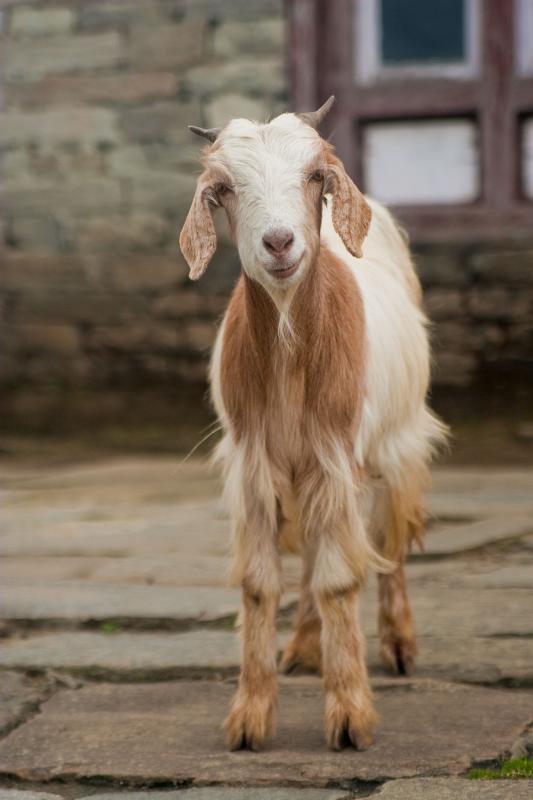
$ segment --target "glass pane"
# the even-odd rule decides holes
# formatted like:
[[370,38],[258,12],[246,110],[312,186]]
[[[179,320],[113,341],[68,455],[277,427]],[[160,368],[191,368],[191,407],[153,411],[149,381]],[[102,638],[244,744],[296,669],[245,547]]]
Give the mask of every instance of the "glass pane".
[[363,129],[363,147],[365,190],[377,199],[391,204],[452,203],[471,202],[479,196],[479,177],[477,133],[474,123],[466,119],[436,121],[432,120],[370,123]]
[[464,0],[381,0],[381,55],[383,64],[390,65],[436,62],[460,62],[465,60],[465,17]]

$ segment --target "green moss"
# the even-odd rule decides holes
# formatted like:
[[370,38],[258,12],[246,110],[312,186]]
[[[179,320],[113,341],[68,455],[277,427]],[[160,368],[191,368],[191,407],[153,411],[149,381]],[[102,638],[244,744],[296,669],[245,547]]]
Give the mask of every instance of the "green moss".
[[112,621],[104,621],[100,626],[100,632],[107,634],[113,634],[119,632],[121,629],[119,624]]
[[533,759],[525,757],[524,758],[514,759],[502,762],[498,768],[472,768],[469,772],[467,778],[474,780],[516,779],[523,778],[528,778],[533,779]]

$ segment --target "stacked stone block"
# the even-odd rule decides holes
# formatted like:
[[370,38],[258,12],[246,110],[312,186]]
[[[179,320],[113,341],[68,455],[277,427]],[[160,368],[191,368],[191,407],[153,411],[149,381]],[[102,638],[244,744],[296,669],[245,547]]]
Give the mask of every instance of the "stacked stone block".
[[477,244],[423,248],[415,248],[415,257],[425,291],[425,305],[432,323],[432,337],[434,353],[434,383],[448,385],[467,385],[477,380],[505,374],[510,378],[526,379],[533,371],[533,245],[529,243],[500,242],[495,244]]
[[0,159],[2,229],[0,291],[1,335],[0,382],[14,386],[48,383],[63,385],[103,385],[160,379],[203,381],[206,353],[239,265],[220,220],[220,249],[202,286],[189,283],[176,240],[195,187],[201,143],[188,132],[187,124],[219,125],[236,114],[265,119],[285,108],[287,97],[282,3],[269,0],[214,2],[207,0],[0,0],[2,32]]

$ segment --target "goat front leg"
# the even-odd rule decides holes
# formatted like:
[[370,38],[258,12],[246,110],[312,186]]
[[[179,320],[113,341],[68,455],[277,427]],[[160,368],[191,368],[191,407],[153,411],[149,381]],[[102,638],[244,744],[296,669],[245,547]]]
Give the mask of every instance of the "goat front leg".
[[239,684],[225,727],[228,743],[231,750],[244,749],[259,750],[274,729],[277,694],[277,673],[276,616],[281,590],[281,573],[280,560],[274,532],[265,528],[260,521],[260,515],[256,515],[255,522],[238,532],[237,541],[236,566],[242,586],[242,641],[241,670]]
[[318,603],[322,621],[322,657],[325,692],[325,729],[328,746],[336,751],[351,743],[357,750],[366,750],[372,742],[378,716],[374,710],[365,661],[366,655],[366,645],[358,622],[358,588],[354,588],[331,593],[324,592],[319,595]]
[[337,542],[326,536],[320,543],[313,579],[313,583],[322,625],[322,668],[325,690],[325,729],[327,744],[333,749],[338,750],[349,743],[359,750],[365,750],[372,742],[377,721],[366,666],[366,643],[359,624],[358,613],[358,597],[362,580],[349,569],[344,553]]

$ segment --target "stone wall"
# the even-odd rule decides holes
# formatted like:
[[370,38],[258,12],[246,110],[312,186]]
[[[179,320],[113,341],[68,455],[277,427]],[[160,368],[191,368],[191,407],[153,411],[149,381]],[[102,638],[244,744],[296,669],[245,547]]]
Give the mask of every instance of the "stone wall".
[[533,235],[531,243],[501,242],[494,244],[482,244],[473,242],[467,246],[447,246],[415,247],[415,258],[425,291],[425,305],[432,323],[432,337],[434,357],[434,385],[467,385],[475,382],[481,383],[498,375],[522,381],[533,378]]
[[[2,223],[0,251],[0,382],[5,386],[107,387],[135,382],[202,381],[215,326],[240,266],[220,224],[220,248],[203,282],[191,285],[177,247],[177,237],[194,189],[200,143],[187,132],[187,124],[217,125],[236,115],[262,119],[287,107],[288,88],[285,66],[286,29],[281,0],[2,0],[2,113],[0,133]],[[436,382],[467,383],[488,366],[531,366],[533,346],[533,249],[512,244],[490,247],[418,249],[429,312],[435,321]]]
[[176,241],[195,187],[201,141],[188,132],[187,124],[213,126],[237,115],[263,119],[284,109],[288,98],[284,65],[285,29],[280,0],[57,0],[0,0],[2,19],[2,108],[0,129],[2,224],[0,295],[1,330],[0,381],[16,386],[45,382],[69,385],[107,385],[127,380],[172,379],[199,380],[205,377],[205,355],[239,266],[221,225],[220,248],[204,281],[197,285],[190,284]]

